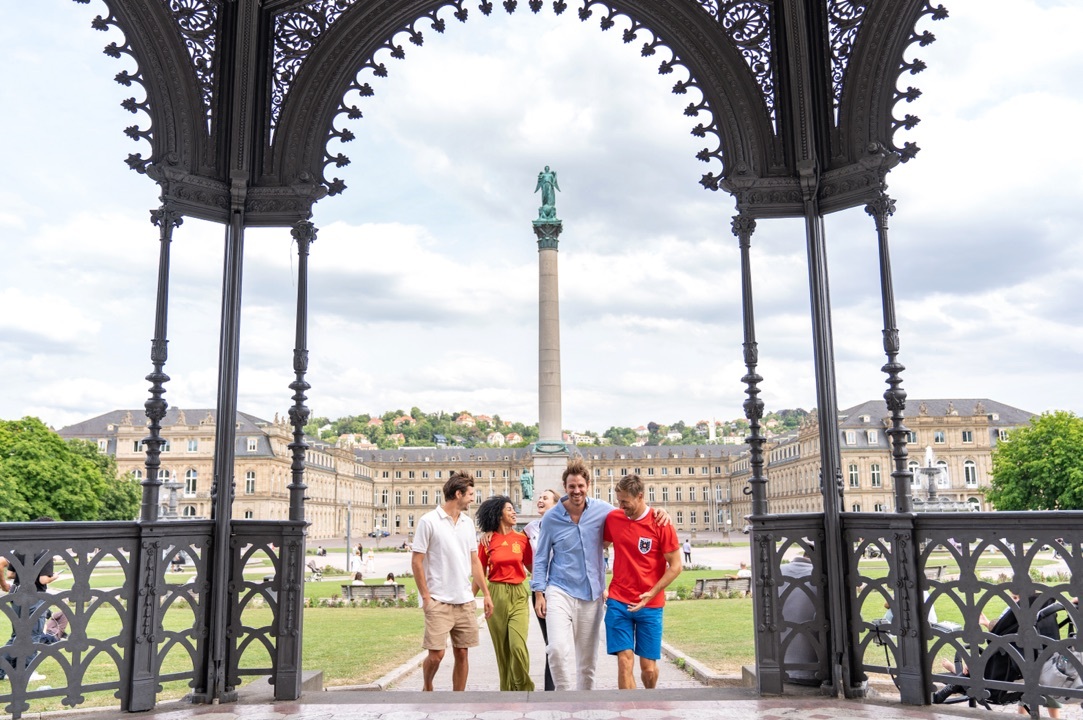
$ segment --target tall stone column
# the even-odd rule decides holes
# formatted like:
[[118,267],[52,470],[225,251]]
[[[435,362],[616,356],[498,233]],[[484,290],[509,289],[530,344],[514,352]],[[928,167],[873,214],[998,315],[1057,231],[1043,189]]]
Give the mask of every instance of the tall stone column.
[[[547,166],[539,175],[535,192],[542,191],[542,201],[538,218],[532,222],[539,249],[539,439],[533,449],[534,475],[533,489],[535,493],[548,489],[560,490],[562,473],[567,464],[568,454],[562,431],[558,271],[558,243],[563,223],[556,217],[555,192],[559,190],[556,173]],[[523,508],[533,507],[524,496]]]

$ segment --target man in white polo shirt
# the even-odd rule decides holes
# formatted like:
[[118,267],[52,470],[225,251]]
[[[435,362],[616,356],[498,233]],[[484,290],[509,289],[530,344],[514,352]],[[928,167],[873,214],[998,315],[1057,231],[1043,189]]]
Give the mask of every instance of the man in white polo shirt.
[[452,676],[453,691],[465,691],[468,674],[468,648],[479,645],[479,638],[472,579],[480,586],[484,596],[484,614],[487,619],[493,613],[493,605],[483,569],[477,556],[477,538],[473,521],[464,512],[473,503],[474,480],[465,473],[455,472],[443,486],[444,502],[434,510],[422,516],[417,525],[412,546],[412,568],[424,614],[425,626],[423,647],[429,652],[423,664],[423,691],[432,691],[434,678],[444,655],[449,633],[452,641],[454,664]]

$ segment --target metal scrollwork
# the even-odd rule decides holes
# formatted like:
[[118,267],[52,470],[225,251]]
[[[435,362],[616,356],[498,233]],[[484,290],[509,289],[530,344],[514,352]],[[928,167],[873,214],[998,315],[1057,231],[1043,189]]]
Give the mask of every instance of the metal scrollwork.
[[283,102],[302,64],[314,48],[318,39],[356,0],[315,0],[308,4],[278,15],[274,19],[275,35],[273,59],[273,74],[270,109],[272,130],[277,125]]
[[[900,160],[905,163],[917,155],[920,149],[914,142],[906,142],[900,147],[894,140],[895,134],[901,129],[910,130],[920,122],[920,118],[912,114],[905,114],[901,120],[892,114],[890,139],[891,149],[899,153]],[[927,15],[934,21],[945,19],[948,15],[947,11],[941,4],[935,7],[927,0],[917,21]],[[897,104],[904,99],[908,104],[922,95],[919,89],[908,86],[905,91],[895,87],[893,106]],[[927,30],[920,33],[915,28],[912,32],[908,44],[918,43],[922,48],[935,41],[935,35]],[[924,70],[927,65],[917,58],[910,62],[902,62],[899,71],[900,76],[904,71],[914,75]]]
[[836,119],[840,104],[844,78],[853,49],[853,45],[866,14],[867,4],[866,0],[830,0],[828,7],[829,39],[831,55],[831,72],[832,94]]
[[212,103],[214,92],[214,60],[216,48],[218,8],[218,3],[213,0],[170,0],[170,8],[192,62],[194,71],[197,77],[204,109],[209,128],[212,111]]
[[770,4],[761,0],[732,0],[721,5],[718,9],[719,20],[727,32],[728,37],[738,46],[741,55],[749,67],[760,89],[772,122],[777,123],[775,103],[772,57]]

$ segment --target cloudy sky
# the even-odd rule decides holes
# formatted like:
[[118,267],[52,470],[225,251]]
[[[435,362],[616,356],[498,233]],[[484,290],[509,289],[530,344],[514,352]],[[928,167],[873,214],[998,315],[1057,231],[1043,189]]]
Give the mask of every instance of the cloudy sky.
[[[320,232],[311,254],[309,406],[326,417],[395,409],[468,410],[531,423],[537,420],[537,247],[530,226],[540,200],[533,193],[537,172],[548,163],[559,173],[560,257],[564,427],[577,430],[740,416],[744,397],[738,251],[729,227],[734,202],[697,184],[706,167],[693,157],[702,146],[681,111],[690,98],[670,94],[673,81],[612,31],[546,9],[507,16],[499,5],[490,19],[477,13],[394,61],[355,125],[344,194],[321,202],[313,219]],[[899,206],[890,226],[905,387],[911,398],[986,397],[1035,412],[1061,408],[1083,413],[1083,145],[1077,139],[1083,123],[1083,5],[1069,0],[950,0],[948,20],[926,24],[939,41],[915,52],[930,69],[902,82],[924,91],[906,110],[923,119],[906,137],[923,148],[915,161],[894,170],[888,181]],[[155,184],[124,166],[129,152],[149,152],[122,134],[135,120],[118,105],[132,93],[111,80],[126,65],[100,52],[120,35],[90,29],[103,4],[39,0],[9,4],[0,34],[3,171],[0,176],[0,370],[0,419],[35,415],[57,428],[116,408],[139,408],[148,397],[158,242],[147,212],[158,204]],[[804,225],[799,221],[760,221],[752,245],[762,394],[768,409],[815,406]],[[239,408],[266,418],[289,407],[296,258],[287,229],[249,231],[246,243]],[[167,401],[182,408],[212,407],[215,403],[223,230],[191,219],[174,233]],[[840,406],[879,397],[885,389],[875,235],[871,220],[857,208],[826,219]]]

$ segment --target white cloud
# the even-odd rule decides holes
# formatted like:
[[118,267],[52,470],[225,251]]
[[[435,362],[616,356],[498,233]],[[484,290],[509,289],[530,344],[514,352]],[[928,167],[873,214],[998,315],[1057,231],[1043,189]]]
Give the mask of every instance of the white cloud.
[[[372,81],[376,96],[360,102],[365,118],[349,125],[358,139],[341,148],[353,161],[339,172],[349,189],[316,207],[319,235],[310,255],[309,406],[326,417],[399,408],[466,409],[531,422],[537,414],[537,248],[529,223],[537,212],[536,173],[547,163],[560,173],[558,210],[566,225],[560,247],[565,426],[578,429],[739,416],[744,398],[739,253],[729,227],[734,201],[697,185],[711,167],[694,159],[705,143],[688,133],[697,120],[681,113],[697,96],[670,93],[675,77],[657,74],[660,57],[640,58],[641,41],[621,43],[622,24],[603,34],[596,21],[521,10],[508,18],[498,3],[491,18],[450,19],[444,35],[427,32],[423,48],[405,42],[406,61],[385,58],[390,76]],[[890,231],[904,385],[911,397],[985,396],[1035,411],[1056,407],[1083,410],[1081,330],[1083,152],[1070,134],[1083,121],[1083,54],[1076,39],[1083,8],[1067,3],[959,0],[946,21],[924,23],[939,42],[909,50],[929,68],[899,81],[924,91],[918,102],[896,108],[923,118],[903,139],[919,143],[923,152],[888,178],[898,206]],[[135,120],[116,105],[134,92],[109,80],[125,66],[100,54],[108,38],[89,29],[84,5],[47,12],[23,3],[0,31],[5,60],[37,71],[13,75],[0,91],[8,173],[1,178],[0,373],[18,380],[0,400],[0,418],[34,414],[57,426],[118,407],[139,407],[146,400],[159,242],[146,212],[158,204],[154,183],[126,169],[123,158],[146,149],[120,132]],[[759,221],[751,252],[762,397],[769,408],[816,405],[805,239],[801,220]],[[282,414],[291,402],[297,257],[288,229],[260,229],[246,234],[240,408],[258,415]],[[167,400],[183,408],[215,404],[223,229],[189,218],[173,235]],[[876,237],[871,220],[859,208],[829,217],[826,222],[839,400],[843,406],[881,396],[884,384]],[[59,87],[78,115],[52,111]],[[1042,52],[1022,52],[1021,38],[1043,37]]]

